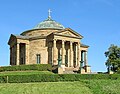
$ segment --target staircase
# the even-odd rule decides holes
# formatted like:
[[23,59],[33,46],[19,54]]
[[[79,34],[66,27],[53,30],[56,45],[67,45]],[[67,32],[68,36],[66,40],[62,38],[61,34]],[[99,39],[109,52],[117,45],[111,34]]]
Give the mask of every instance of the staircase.
[[[79,71],[79,67],[73,68],[75,67],[60,67],[58,70],[58,66],[52,66],[52,72],[62,74],[77,74]],[[58,73],[58,71],[59,71],[59,72]]]
[[76,74],[72,71],[65,71],[62,73],[67,74]]
[[67,74],[77,74],[78,69],[77,68],[69,67],[70,68],[66,67],[64,72],[62,73]]

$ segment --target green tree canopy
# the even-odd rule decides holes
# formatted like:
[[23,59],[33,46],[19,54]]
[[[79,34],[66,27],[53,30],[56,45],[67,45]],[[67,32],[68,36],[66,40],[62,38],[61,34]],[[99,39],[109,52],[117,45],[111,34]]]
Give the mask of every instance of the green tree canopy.
[[115,72],[117,72],[120,68],[120,47],[117,46],[112,44],[108,49],[109,50],[105,52],[105,57],[106,55],[107,59],[105,63],[108,69],[108,72],[111,70]]

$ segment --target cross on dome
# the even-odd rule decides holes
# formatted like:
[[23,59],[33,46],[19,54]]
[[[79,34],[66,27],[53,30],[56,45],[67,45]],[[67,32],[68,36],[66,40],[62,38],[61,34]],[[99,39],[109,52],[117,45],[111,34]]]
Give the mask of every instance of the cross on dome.
[[34,27],[34,29],[64,29],[64,26],[61,24],[57,22],[51,18],[51,12],[52,12],[49,8],[48,13],[48,18],[45,20],[44,20]]
[[51,12],[52,12],[49,8],[48,13],[48,18],[51,18]]

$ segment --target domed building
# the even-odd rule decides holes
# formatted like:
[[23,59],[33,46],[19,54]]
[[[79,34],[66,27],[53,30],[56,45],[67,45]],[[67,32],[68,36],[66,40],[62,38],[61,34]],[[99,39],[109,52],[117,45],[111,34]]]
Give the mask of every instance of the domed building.
[[53,67],[56,66],[60,65],[60,72],[63,73],[67,73],[67,71],[72,71],[72,72],[81,70],[81,73],[90,73],[90,66],[88,66],[87,57],[88,46],[81,43],[81,39],[84,37],[70,28],[66,28],[61,24],[57,22],[51,18],[50,13],[48,17],[46,20],[45,20],[41,22],[33,28],[33,29],[22,32],[20,35],[17,35],[11,34],[8,44],[10,45],[10,65],[35,64],[51,64]]

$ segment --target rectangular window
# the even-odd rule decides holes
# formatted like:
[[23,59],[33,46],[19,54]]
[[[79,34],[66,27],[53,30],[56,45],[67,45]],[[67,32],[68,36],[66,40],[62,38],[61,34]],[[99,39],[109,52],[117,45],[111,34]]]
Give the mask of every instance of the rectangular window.
[[36,57],[37,61],[37,64],[40,64],[40,60],[41,62],[40,58],[41,58],[39,53],[38,55],[37,53]]

